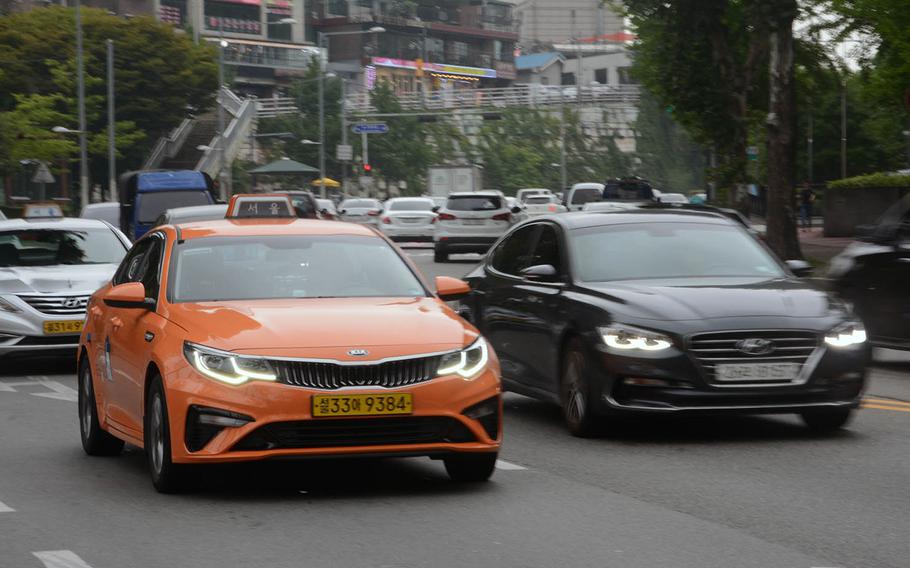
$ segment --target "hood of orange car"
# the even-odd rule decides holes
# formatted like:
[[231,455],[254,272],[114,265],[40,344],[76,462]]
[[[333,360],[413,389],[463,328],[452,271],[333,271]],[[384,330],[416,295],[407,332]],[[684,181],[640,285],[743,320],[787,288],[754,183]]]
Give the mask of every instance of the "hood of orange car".
[[[168,318],[187,331],[187,340],[210,347],[239,353],[285,357],[307,357],[343,360],[368,360],[458,349],[472,342],[477,333],[444,304],[434,298],[333,298],[329,299],[296,299],[185,303],[169,305]],[[367,350],[368,354],[356,356],[347,353],[353,350]]]

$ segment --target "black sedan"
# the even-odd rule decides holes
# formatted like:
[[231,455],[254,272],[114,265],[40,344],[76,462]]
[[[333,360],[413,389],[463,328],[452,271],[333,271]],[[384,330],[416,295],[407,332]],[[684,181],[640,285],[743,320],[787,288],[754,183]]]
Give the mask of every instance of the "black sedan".
[[561,404],[568,429],[577,436],[590,433],[599,416],[624,413],[797,413],[814,429],[831,430],[844,426],[858,405],[864,385],[869,352],[863,327],[842,302],[799,278],[738,224],[717,213],[655,210],[608,213],[576,213],[537,219],[515,227],[494,246],[479,267],[466,276],[473,290],[465,300],[461,312],[474,321],[494,347],[501,361],[504,386],[509,390]]
[[855,304],[856,311],[868,328],[870,339],[874,345],[891,348],[910,350],[910,194],[888,210],[875,225],[860,227],[859,242],[854,243],[832,260],[828,274],[839,294]]

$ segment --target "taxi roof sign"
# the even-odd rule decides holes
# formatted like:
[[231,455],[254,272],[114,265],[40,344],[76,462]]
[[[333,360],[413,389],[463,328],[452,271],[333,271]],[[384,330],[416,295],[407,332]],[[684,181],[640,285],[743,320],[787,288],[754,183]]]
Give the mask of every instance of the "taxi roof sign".
[[242,219],[293,218],[297,216],[289,197],[283,194],[237,194],[230,199],[225,219]]
[[64,214],[60,205],[55,203],[30,203],[25,205],[22,217],[25,219],[52,218],[63,218]]

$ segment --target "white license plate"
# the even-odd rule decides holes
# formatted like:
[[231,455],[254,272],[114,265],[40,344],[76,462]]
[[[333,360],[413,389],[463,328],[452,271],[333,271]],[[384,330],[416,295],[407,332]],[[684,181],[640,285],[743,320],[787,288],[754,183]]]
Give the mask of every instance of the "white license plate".
[[482,219],[466,219],[461,222],[465,225],[483,225],[486,221]]
[[418,218],[399,218],[399,220],[403,223],[410,224],[414,224],[418,223],[422,220]]
[[718,364],[715,369],[716,380],[720,382],[743,382],[766,381],[792,381],[798,377],[801,365],[794,363],[742,363],[740,364]]

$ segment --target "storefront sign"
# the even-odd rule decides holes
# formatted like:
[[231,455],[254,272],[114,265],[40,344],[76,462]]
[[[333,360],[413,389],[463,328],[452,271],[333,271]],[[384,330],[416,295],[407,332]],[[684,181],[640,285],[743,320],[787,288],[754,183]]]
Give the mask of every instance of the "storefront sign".
[[[493,69],[424,62],[423,67],[425,72],[464,76],[468,77],[485,78],[493,79],[497,78],[497,71]],[[373,65],[377,66],[397,68],[418,70],[418,61],[378,57],[374,57],[372,60]]]

